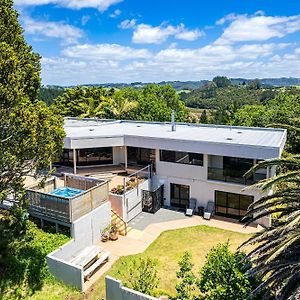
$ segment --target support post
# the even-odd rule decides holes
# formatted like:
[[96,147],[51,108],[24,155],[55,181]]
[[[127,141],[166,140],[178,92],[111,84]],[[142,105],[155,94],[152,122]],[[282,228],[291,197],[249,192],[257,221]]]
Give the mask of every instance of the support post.
[[73,173],[76,174],[77,172],[76,167],[77,163],[76,159],[77,159],[76,153],[76,149],[73,149]]
[[125,168],[126,170],[128,166],[127,157],[127,146],[123,146],[126,148],[124,148],[125,160]]

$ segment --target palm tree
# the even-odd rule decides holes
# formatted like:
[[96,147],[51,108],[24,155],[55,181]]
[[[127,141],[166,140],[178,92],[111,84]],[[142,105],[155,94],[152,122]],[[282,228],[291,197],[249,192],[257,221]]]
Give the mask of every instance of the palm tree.
[[[83,104],[85,112],[80,115],[79,114],[79,118],[88,118],[103,117],[106,115],[105,114],[104,110],[105,106],[109,105],[110,101],[112,101],[108,98],[103,96],[100,97],[100,102],[96,100],[93,98],[87,98],[88,102]],[[99,104],[98,105],[95,103],[99,102]]]
[[[292,155],[285,158],[268,160],[258,164],[244,175],[249,176],[259,169],[275,166],[282,168],[283,172],[277,175],[272,178],[266,179],[254,185],[266,193],[267,195],[256,201],[249,206],[246,217],[252,216],[251,222],[261,218],[270,214],[277,215],[277,219],[270,228],[266,228],[252,237],[241,246],[250,245],[255,245],[255,248],[247,256],[252,262],[254,267],[249,271],[250,275],[260,275],[263,279],[262,283],[253,291],[253,296],[263,293],[266,300],[272,298],[283,300],[290,299],[300,299],[300,155]],[[272,189],[272,193],[267,194]]]
[[115,94],[115,97],[109,101],[110,105],[108,108],[109,110],[113,115],[115,117],[113,118],[120,119],[130,111],[133,109],[137,108],[138,104],[138,102],[136,101],[131,101],[126,97],[125,97],[122,95]]

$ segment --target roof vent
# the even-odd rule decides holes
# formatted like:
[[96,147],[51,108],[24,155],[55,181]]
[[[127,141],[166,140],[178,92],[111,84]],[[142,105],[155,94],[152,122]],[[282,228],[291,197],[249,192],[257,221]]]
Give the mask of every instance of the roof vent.
[[231,138],[226,138],[226,140],[234,140]]
[[240,134],[244,133],[241,131],[236,132],[239,134]]
[[173,109],[171,116],[172,131],[176,131],[175,115],[175,113]]
[[92,128],[90,129],[88,130],[90,131],[94,131],[94,129]]

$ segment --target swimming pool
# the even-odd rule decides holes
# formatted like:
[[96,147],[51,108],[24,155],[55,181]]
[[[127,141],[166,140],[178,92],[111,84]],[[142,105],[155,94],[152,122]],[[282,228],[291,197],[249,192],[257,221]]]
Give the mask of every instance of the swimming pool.
[[84,192],[84,190],[68,187],[61,187],[52,191],[50,194],[57,196],[61,196],[67,198],[71,198]]

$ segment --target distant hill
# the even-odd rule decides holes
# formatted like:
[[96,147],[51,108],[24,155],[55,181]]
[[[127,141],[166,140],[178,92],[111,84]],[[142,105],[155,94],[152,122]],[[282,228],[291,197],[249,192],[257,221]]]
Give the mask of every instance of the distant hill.
[[[155,84],[161,85],[165,85],[170,84],[174,89],[178,90],[192,90],[197,89],[207,84],[210,80],[201,80],[197,81],[162,81]],[[288,77],[290,78],[284,77],[280,78],[265,78],[259,79],[262,85],[267,86],[274,87],[278,87],[283,86],[281,87],[300,85],[300,78]],[[90,84],[84,84],[81,86],[100,86],[108,88],[119,88],[129,87],[140,88],[146,85],[150,84],[150,82],[147,83],[143,82],[134,82],[132,83],[112,83]],[[235,85],[246,83],[247,84],[255,79],[254,78],[250,79],[242,78],[230,78],[232,84]],[[68,87],[74,87],[73,85]]]
[[[267,86],[278,87],[295,86],[300,85],[300,78],[295,78],[291,77],[287,78],[288,77],[283,77],[281,78],[267,78],[259,79],[262,85]],[[246,84],[252,81],[254,79],[236,78],[230,78],[232,84],[241,84],[246,83]]]

